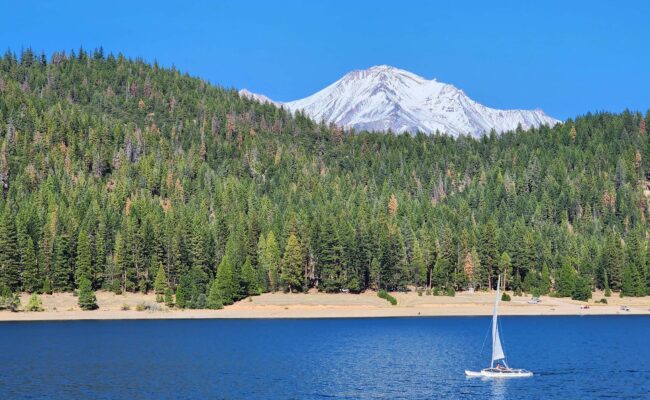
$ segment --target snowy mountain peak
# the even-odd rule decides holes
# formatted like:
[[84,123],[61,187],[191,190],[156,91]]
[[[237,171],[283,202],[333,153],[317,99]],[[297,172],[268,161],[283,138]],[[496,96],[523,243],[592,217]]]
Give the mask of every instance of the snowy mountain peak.
[[387,65],[377,65],[364,70],[355,70],[350,72],[344,76],[344,78],[348,77],[352,78],[363,77],[378,77],[387,78],[406,77],[418,81],[424,81],[425,79],[411,72]]
[[[540,110],[499,110],[486,107],[472,100],[461,90],[451,85],[432,80],[428,80],[411,72],[387,65],[379,65],[363,70],[351,71],[337,81],[318,92],[304,99],[283,103],[275,103],[293,111],[302,110],[317,121],[321,120],[348,128],[401,132],[411,132],[422,131],[426,133],[441,132],[456,136],[463,134],[478,136],[489,132],[493,129],[498,132],[513,130],[519,125],[526,129],[544,124],[553,125],[559,121],[547,116]],[[240,90],[241,95],[263,101],[271,101],[267,97]]]

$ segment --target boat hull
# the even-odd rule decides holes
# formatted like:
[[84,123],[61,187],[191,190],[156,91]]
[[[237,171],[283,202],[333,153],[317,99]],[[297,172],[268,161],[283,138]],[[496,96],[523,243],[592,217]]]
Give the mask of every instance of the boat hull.
[[532,377],[533,373],[529,371],[521,369],[514,369],[498,370],[493,368],[491,369],[484,369],[480,371],[473,371],[465,370],[466,376],[471,377],[499,378],[523,378]]

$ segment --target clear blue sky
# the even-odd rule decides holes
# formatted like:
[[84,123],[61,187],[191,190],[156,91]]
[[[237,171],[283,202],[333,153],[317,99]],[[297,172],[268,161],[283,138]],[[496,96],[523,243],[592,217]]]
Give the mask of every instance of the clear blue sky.
[[18,52],[25,47],[47,52],[103,46],[106,51],[157,61],[166,66],[175,65],[182,70],[227,87],[246,88],[278,100],[293,100],[313,93],[351,70],[386,64],[404,68],[420,75],[456,85],[476,100],[488,106],[502,108],[541,108],[551,115],[562,119],[591,111],[645,110],[650,107],[650,1],[451,1],[212,1],[113,1],[109,2],[13,1],[0,0],[4,16],[0,25],[0,46]]

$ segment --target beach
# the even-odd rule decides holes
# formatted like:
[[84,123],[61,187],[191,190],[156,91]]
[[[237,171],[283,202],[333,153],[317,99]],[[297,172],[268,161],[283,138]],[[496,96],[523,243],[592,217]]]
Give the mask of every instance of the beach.
[[[44,312],[20,312],[0,311],[0,321],[79,320],[146,319],[266,318],[336,318],[446,316],[472,316],[491,315],[494,299],[494,292],[462,292],[453,297],[443,296],[419,295],[415,292],[392,293],[399,303],[395,306],[378,297],[373,290],[358,294],[339,293],[335,294],[321,293],[313,290],[308,293],[268,293],[244,299],[221,310],[183,310],[167,307],[163,304],[156,303],[154,294],[129,293],[117,295],[112,292],[97,291],[98,310],[84,311],[77,306],[77,298],[70,293],[59,293],[51,295],[41,295]],[[554,316],[562,315],[622,315],[639,314],[650,315],[650,296],[633,298],[627,297],[621,299],[616,292],[607,298],[608,304],[594,303],[605,296],[597,291],[588,303],[576,301],[566,298],[557,298],[542,296],[540,304],[529,304],[530,296],[513,296],[510,302],[500,301],[500,315]],[[29,302],[29,294],[22,294],[21,300],[23,307]],[[620,310],[622,305],[629,306],[629,311]]]

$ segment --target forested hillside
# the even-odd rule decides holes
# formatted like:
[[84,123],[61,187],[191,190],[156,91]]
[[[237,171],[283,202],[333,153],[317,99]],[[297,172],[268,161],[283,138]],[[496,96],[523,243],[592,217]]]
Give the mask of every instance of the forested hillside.
[[216,307],[262,291],[287,290],[360,291],[370,287],[391,290],[422,287],[438,292],[496,286],[495,276],[504,272],[509,290],[583,297],[591,288],[622,290],[625,295],[644,295],[650,288],[648,217],[645,174],[650,170],[650,148],[646,129],[650,116],[634,113],[589,115],[555,126],[481,138],[346,132],[238,96],[235,90],[227,90],[170,69],[96,51],[53,54],[50,60],[26,50],[18,57],[8,51],[0,61],[0,283],[13,291],[73,291],[87,278],[95,290],[175,292],[178,307]]

